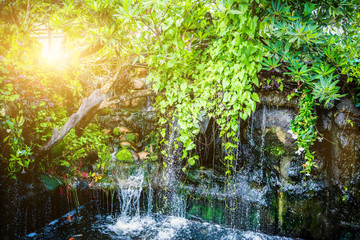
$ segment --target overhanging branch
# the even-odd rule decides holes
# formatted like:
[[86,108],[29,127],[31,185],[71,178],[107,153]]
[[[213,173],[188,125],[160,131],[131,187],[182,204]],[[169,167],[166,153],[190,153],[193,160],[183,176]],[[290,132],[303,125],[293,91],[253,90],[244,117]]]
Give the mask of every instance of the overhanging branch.
[[40,152],[44,152],[48,151],[66,136],[69,131],[73,128],[76,127],[77,134],[81,134],[83,130],[90,122],[93,117],[96,113],[98,111],[109,106],[136,98],[144,97],[154,95],[154,92],[150,90],[139,90],[132,93],[127,93],[117,96],[111,98],[107,98],[104,92],[100,89],[96,89],[89,97],[83,100],[80,107],[76,113],[72,114],[68,120],[59,131],[55,128],[53,129],[53,133],[50,139],[40,150]]

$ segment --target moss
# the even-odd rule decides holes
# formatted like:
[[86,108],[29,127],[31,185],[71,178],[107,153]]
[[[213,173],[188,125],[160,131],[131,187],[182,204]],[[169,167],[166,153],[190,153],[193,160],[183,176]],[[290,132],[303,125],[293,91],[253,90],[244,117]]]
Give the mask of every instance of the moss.
[[199,216],[201,213],[201,208],[200,204],[199,204],[196,202],[194,202],[191,208],[188,212],[188,214],[187,212],[188,216]]
[[286,153],[286,151],[284,147],[282,146],[270,146],[266,147],[265,151],[266,151],[274,156],[281,156]]
[[56,145],[51,149],[51,153],[55,156],[53,157],[57,157],[62,156],[62,154],[64,151],[67,145],[67,142],[66,141],[62,141]]
[[283,227],[283,223],[284,223],[283,219],[284,209],[285,208],[283,192],[280,192],[280,194],[278,200],[278,218],[280,229],[284,228]]
[[191,207],[187,214],[188,217],[195,216],[199,217],[205,221],[209,222],[213,222],[221,224],[225,224],[224,219],[224,212],[225,208],[224,204],[217,204],[217,202],[211,199],[198,198],[200,199],[196,200],[195,200],[191,202]]
[[126,149],[121,149],[123,150],[118,151],[115,156],[117,160],[127,162],[131,162],[132,164],[133,160],[133,157],[131,153],[131,152]]
[[102,109],[98,114],[101,115],[110,115],[111,111],[110,108],[106,108]]
[[226,208],[222,208],[218,206],[218,207],[215,208],[215,222],[222,224],[224,223],[224,209]]
[[198,169],[193,169],[195,170],[190,170],[188,176],[188,180],[191,182],[199,182],[200,178],[200,177],[198,173]]
[[215,209],[211,204],[211,199],[210,202],[205,205],[203,205],[202,214],[202,219],[203,219],[208,222],[212,222],[215,217]]
[[260,210],[255,207],[252,206],[250,209],[249,215],[247,219],[248,223],[249,226],[253,226],[255,227],[259,225],[260,223],[260,212],[259,212]]
[[113,135],[118,136],[119,136],[120,133],[119,128],[118,129],[117,127],[113,129]]
[[126,141],[132,142],[136,142],[137,140],[137,135],[133,133],[129,133],[128,135],[127,133],[125,137]]

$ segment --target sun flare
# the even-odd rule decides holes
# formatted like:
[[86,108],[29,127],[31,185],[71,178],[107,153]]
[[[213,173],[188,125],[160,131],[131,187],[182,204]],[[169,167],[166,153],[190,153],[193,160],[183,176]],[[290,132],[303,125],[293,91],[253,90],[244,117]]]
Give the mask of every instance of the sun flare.
[[66,63],[70,55],[65,45],[65,40],[63,34],[59,33],[53,33],[49,31],[49,32],[45,34],[41,34],[38,38],[39,43],[42,45],[42,52],[41,56],[43,60],[52,65],[60,66]]

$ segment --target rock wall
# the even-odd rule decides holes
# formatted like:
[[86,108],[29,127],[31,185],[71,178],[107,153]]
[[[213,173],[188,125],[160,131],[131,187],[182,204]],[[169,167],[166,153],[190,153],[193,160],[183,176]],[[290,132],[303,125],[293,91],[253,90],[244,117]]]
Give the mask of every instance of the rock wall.
[[221,140],[218,136],[218,131],[208,131],[205,136],[199,136],[200,142],[206,139],[214,145],[198,144],[198,150],[203,167],[192,170],[182,184],[188,194],[184,195],[187,203],[186,210],[188,217],[199,217],[209,221],[216,222],[239,228],[308,239],[360,239],[360,211],[358,207],[360,203],[360,151],[360,137],[359,130],[360,110],[345,98],[338,102],[330,109],[317,108],[318,121],[316,126],[320,134],[318,139],[312,148],[318,168],[313,170],[310,177],[301,172],[302,165],[305,161],[302,155],[296,152],[296,143],[289,131],[290,122],[298,110],[298,100],[287,101],[286,96],[273,92],[264,92],[260,94],[262,101],[253,116],[246,122],[240,122],[239,139],[238,148],[235,153],[237,157],[234,163],[237,171],[228,186],[224,188],[228,181],[224,176],[223,166],[220,161],[224,153]]
[[[107,132],[112,138],[113,147],[116,152],[115,156],[118,160],[133,161],[144,160],[148,158],[153,151],[152,147],[149,146],[154,140],[151,136],[151,132],[155,130],[156,118],[156,113],[152,105],[153,97],[139,97],[120,104],[114,105],[109,108],[104,110],[95,117],[93,121],[96,123],[100,123],[102,127],[108,129]],[[131,88],[134,92],[147,88],[146,84],[147,69],[139,68],[137,74],[131,81]],[[128,159],[129,152],[132,154],[132,158]]]

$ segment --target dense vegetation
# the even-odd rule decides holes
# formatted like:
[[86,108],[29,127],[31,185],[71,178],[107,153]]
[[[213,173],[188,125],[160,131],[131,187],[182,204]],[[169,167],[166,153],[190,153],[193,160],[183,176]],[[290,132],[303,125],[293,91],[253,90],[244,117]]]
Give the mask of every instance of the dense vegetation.
[[[239,120],[250,117],[260,100],[257,92],[270,88],[288,93],[289,98],[300,97],[300,109],[291,126],[292,133],[298,144],[298,152],[304,159],[304,172],[308,174],[317,163],[310,148],[321,135],[316,128],[316,105],[330,109],[335,101],[344,96],[359,104],[360,67],[358,62],[360,38],[359,34],[360,19],[359,4],[354,0],[335,1],[331,0],[294,1],[266,0],[224,0],[220,1],[202,0],[197,1],[185,0],[128,0],[36,1],[6,0],[0,2],[0,57],[2,61],[0,67],[0,95],[2,150],[2,164],[13,178],[21,171],[60,171],[60,166],[67,166],[75,175],[82,159],[91,152],[97,152],[99,172],[110,158],[107,145],[108,137],[96,124],[90,124],[80,137],[72,129],[59,144],[64,148],[54,147],[51,152],[41,153],[41,148],[51,136],[55,127],[59,129],[80,105],[82,99],[88,96],[92,90],[86,82],[93,82],[93,88],[102,84],[100,77],[117,75],[120,68],[123,82],[136,72],[138,67],[145,67],[149,69],[148,83],[157,94],[156,103],[158,114],[161,143],[167,144],[165,126],[169,124],[179,128],[178,144],[182,146],[182,157],[192,166],[198,161],[194,141],[199,133],[201,120],[213,117],[220,128],[227,154],[223,160],[228,177],[232,175]],[[54,65],[42,58],[35,32],[42,26],[48,25],[55,31],[62,31],[66,40],[65,44],[71,55]],[[124,82],[120,92],[131,91]]]

